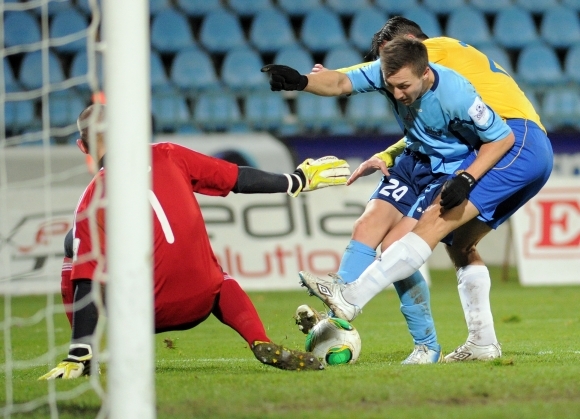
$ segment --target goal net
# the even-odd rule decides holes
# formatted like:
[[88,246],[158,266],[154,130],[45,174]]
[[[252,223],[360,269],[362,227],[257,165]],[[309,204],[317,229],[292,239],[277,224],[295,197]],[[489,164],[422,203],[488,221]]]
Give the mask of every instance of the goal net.
[[[149,14],[147,2],[140,0],[0,0],[0,49],[3,63],[0,70],[0,172],[0,330],[2,334],[0,359],[0,416],[7,418],[30,414],[54,418],[69,415],[81,406],[89,416],[119,418],[153,418],[154,409],[151,289],[134,294],[130,271],[151,278],[151,268],[145,261],[150,259],[149,210],[146,205],[148,185],[147,171],[150,135],[148,34]],[[96,169],[96,156],[85,159],[75,145],[78,135],[76,120],[82,110],[96,100],[101,102],[107,97],[108,114],[105,126],[108,146],[107,173],[107,224],[116,226],[107,239],[107,276],[100,279],[107,284],[107,311],[100,307],[101,316],[94,339],[93,352],[103,372],[74,380],[36,380],[68,355],[71,329],[60,294],[60,283],[64,252],[64,238],[73,225],[74,208]],[[134,174],[122,175],[122,156],[129,152],[136,158]],[[131,312],[127,312],[127,295],[131,297]],[[107,278],[120,278],[111,285]]]

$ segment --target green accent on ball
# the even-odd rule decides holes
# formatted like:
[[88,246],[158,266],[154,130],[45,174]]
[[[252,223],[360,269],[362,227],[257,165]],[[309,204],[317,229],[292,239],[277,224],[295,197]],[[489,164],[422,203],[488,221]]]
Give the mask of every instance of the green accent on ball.
[[338,318],[330,318],[330,320],[334,322],[337,326],[345,330],[351,330],[354,328],[353,327],[348,321]]
[[345,346],[335,347],[330,349],[326,355],[326,361],[328,365],[334,365],[345,364],[349,362],[352,358],[352,354],[349,348]]

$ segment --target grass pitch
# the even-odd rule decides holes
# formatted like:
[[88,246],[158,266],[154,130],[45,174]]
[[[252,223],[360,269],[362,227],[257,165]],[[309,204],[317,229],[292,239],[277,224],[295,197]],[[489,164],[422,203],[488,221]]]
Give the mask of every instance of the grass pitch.
[[[398,300],[394,291],[385,291],[365,307],[364,312],[354,323],[362,336],[363,348],[357,364],[330,367],[320,372],[287,372],[260,365],[239,335],[212,317],[193,330],[156,335],[156,380],[157,412],[158,418],[414,418],[580,418],[580,287],[552,287],[524,288],[519,285],[514,270],[507,283],[494,279],[491,296],[497,334],[503,349],[503,357],[495,361],[415,366],[403,366],[399,363],[412,351],[412,343],[398,308]],[[322,310],[321,302],[303,292],[262,292],[250,294],[273,341],[295,348],[303,348],[305,337],[293,325],[292,315],[298,305],[306,302]],[[432,271],[432,306],[440,342],[446,354],[464,342],[467,333],[457,293],[455,275],[450,271]],[[16,404],[47,396],[50,384],[35,380],[49,369],[49,365],[13,370],[11,379],[6,380],[4,369],[0,372],[0,407],[5,408],[10,392]],[[10,329],[13,355],[16,360],[32,359],[45,353],[47,345],[46,321]],[[93,390],[89,390],[74,399],[58,402],[58,418],[95,418],[100,407],[100,400]],[[11,298],[11,310],[15,316],[29,317],[46,305],[46,297]],[[68,343],[70,331],[64,313],[54,315],[57,345]],[[49,418],[51,414],[49,407],[45,404],[31,412],[11,415],[16,418]],[[87,378],[56,382],[56,390],[65,392],[87,383]],[[0,363],[4,364],[5,349],[4,331],[0,331]],[[106,364],[100,379],[106,387]],[[492,278],[500,278],[499,271],[492,268]],[[64,357],[63,353],[54,358],[56,362]],[[0,311],[4,315],[3,300]]]

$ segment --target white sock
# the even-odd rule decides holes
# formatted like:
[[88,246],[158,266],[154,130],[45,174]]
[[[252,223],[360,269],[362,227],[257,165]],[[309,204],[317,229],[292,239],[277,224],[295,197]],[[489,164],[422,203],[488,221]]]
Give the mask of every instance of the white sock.
[[349,302],[362,308],[367,303],[376,295],[394,282],[407,278],[423,265],[432,252],[430,246],[420,237],[414,233],[410,232],[387,248],[382,254],[379,259],[372,263],[361,275],[357,280],[349,284],[343,292],[343,297]]
[[457,271],[458,289],[468,329],[468,340],[478,345],[488,345],[497,342],[493,321],[489,297],[491,285],[491,280],[488,269],[484,266],[478,265],[469,265],[461,268]]

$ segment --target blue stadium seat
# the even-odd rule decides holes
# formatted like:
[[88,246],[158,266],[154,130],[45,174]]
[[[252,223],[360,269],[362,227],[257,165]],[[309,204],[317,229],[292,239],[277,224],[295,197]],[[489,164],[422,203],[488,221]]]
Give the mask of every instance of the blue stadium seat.
[[283,96],[278,92],[264,91],[257,93],[253,93],[247,96],[245,100],[245,119],[251,128],[259,130],[276,130],[281,126],[290,115],[289,107]]
[[573,89],[556,89],[547,91],[544,97],[542,111],[542,115],[546,122],[554,128],[559,128],[565,126],[569,126],[580,127],[580,91]]
[[186,94],[194,94],[201,91],[210,91],[220,88],[220,84],[212,61],[209,55],[204,51],[196,47],[189,47],[178,52],[175,57],[172,64],[170,74],[171,81]]
[[334,12],[326,8],[321,7],[310,11],[306,14],[301,28],[300,37],[303,43],[314,53],[320,53],[325,52],[335,47],[344,46],[347,42],[346,35],[339,16]]
[[198,96],[193,113],[195,124],[205,130],[228,130],[241,121],[241,113],[238,104],[234,95],[226,92],[220,92],[216,93],[203,93]]
[[299,94],[296,99],[296,111],[299,123],[306,129],[317,131],[330,129],[333,125],[344,121],[340,111],[336,97],[325,97],[308,94]]
[[[55,14],[72,7],[71,1],[56,0],[48,1],[48,15],[51,16],[55,15]],[[39,16],[41,15],[43,9],[41,6],[43,2],[39,2],[37,7],[30,9],[29,10],[36,15]]]
[[485,54],[490,59],[501,66],[507,73],[513,76],[515,74],[513,68],[510,57],[506,50],[495,44],[491,43],[482,46],[477,49]]
[[519,7],[529,11],[535,14],[540,14],[544,13],[552,8],[556,7],[560,4],[558,0],[515,0],[515,4]]
[[523,48],[518,58],[516,73],[518,79],[529,86],[533,89],[541,89],[547,87],[556,85],[564,80],[564,75],[557,56],[552,47],[542,43],[534,43]]
[[177,89],[168,86],[164,89],[152,92],[152,114],[154,118],[156,131],[175,131],[180,127],[191,123],[191,115],[185,99]]
[[361,51],[366,53],[370,50],[370,46],[373,35],[383,27],[387,20],[386,13],[379,9],[368,7],[360,10],[354,15],[350,26],[349,34],[349,38],[352,44]]
[[41,41],[41,37],[40,26],[36,18],[31,14],[24,11],[16,11],[12,12],[5,12],[4,17],[4,43],[6,47],[35,43]]
[[[76,0],[76,4],[77,6],[85,15],[89,16],[93,13],[92,12],[90,8],[90,0]],[[98,4],[100,7],[101,12],[102,10],[102,1],[98,0]]]
[[448,14],[458,8],[464,6],[465,2],[464,0],[423,0],[423,5],[434,13],[439,14]]
[[182,10],[189,16],[196,17],[201,17],[206,15],[211,12],[224,10],[220,0],[177,0],[177,6]]
[[211,12],[204,17],[201,26],[199,38],[202,45],[211,53],[216,53],[221,54],[225,53],[231,49],[238,48],[246,45],[244,34],[241,24],[237,16],[230,12],[223,10]]
[[160,55],[156,51],[152,50],[150,52],[150,81],[153,91],[166,88],[170,84]]
[[562,4],[565,6],[569,7],[578,12],[580,12],[580,0],[562,0]]
[[321,0],[278,0],[278,6],[291,16],[303,16],[311,10],[319,7],[323,4]]
[[379,130],[382,132],[401,132],[400,128],[389,106],[385,97],[377,93],[369,93],[365,94],[357,94],[348,98],[346,105],[346,118],[359,130],[367,131],[372,130]]
[[326,55],[323,62],[324,67],[331,69],[336,69],[348,67],[364,62],[364,57],[358,51],[351,47],[346,46],[332,49]]
[[283,48],[297,44],[292,26],[287,15],[277,9],[267,9],[257,13],[251,24],[249,36],[250,41],[257,49],[260,53],[273,53],[278,51]]
[[543,16],[540,28],[541,37],[551,45],[557,48],[567,48],[580,43],[580,20],[577,13],[570,8],[561,6],[550,9],[545,12]]
[[393,16],[396,15],[402,15],[407,9],[412,8],[419,6],[418,0],[375,0],[375,5],[381,9],[388,14]]
[[156,15],[161,12],[171,8],[172,6],[170,0],[149,0],[149,9],[150,15]]
[[[43,85],[43,76],[42,55],[42,51],[33,51],[25,54],[21,64],[19,76],[19,81],[25,88],[30,90],[35,89],[40,89]],[[64,80],[64,72],[60,61],[54,52],[48,50],[48,70],[49,80],[49,84],[59,83]]]
[[512,3],[512,0],[470,0],[470,4],[474,7],[478,9],[487,14],[494,14],[498,12],[503,9],[510,7]]
[[69,36],[74,34],[79,35],[83,35],[78,39],[71,42],[70,41],[62,45],[54,46],[55,50],[61,53],[75,53],[86,48],[87,38],[86,32],[88,25],[86,18],[83,14],[76,9],[70,8],[61,11],[55,14],[50,25],[50,37],[53,42],[58,38]]
[[5,92],[13,92],[21,90],[21,88],[15,76],[12,68],[8,60],[8,58],[4,57],[2,61],[3,61],[4,86]]
[[465,6],[453,10],[449,15],[446,27],[446,35],[453,38],[458,39],[470,45],[477,46],[488,44],[492,39],[490,31],[483,13],[472,7]]
[[273,63],[286,65],[294,68],[302,74],[309,74],[315,63],[311,53],[302,47],[297,45],[297,46],[288,47],[281,50],[274,57]]
[[443,33],[439,22],[436,16],[427,9],[423,7],[417,6],[419,7],[407,8],[403,14],[404,17],[411,20],[415,22],[420,26],[424,33],[430,37],[435,37],[442,36]]
[[175,53],[181,49],[194,45],[194,39],[188,22],[185,16],[175,9],[166,9],[154,16],[151,26],[151,44],[162,54],[166,53],[171,54]]
[[221,72],[221,78],[224,84],[232,90],[237,92],[241,92],[269,88],[266,74],[260,71],[264,64],[260,55],[252,49],[245,47],[231,50],[226,54],[223,62]]
[[4,105],[4,122],[7,131],[17,133],[26,128],[27,128],[39,122],[35,119],[34,102],[30,100],[25,101],[6,101]]
[[[86,51],[81,51],[74,56],[71,64],[70,75],[72,77],[87,77],[88,71],[88,59]],[[103,75],[102,56],[99,54],[97,54],[96,59],[96,68],[98,84],[102,90],[103,84]],[[82,91],[89,91],[90,89],[88,82],[84,82],[77,86],[78,89]]]
[[538,40],[538,35],[531,13],[523,9],[515,7],[509,7],[499,11],[496,16],[493,32],[495,40],[502,46],[506,48],[521,48]]
[[80,95],[72,89],[68,89],[65,91],[61,91],[51,92],[49,95],[49,115],[51,127],[57,127],[61,128],[76,124],[76,121],[81,112],[85,109],[87,105],[81,95]]
[[568,50],[564,60],[564,74],[571,82],[580,84],[580,45],[576,45]]
[[270,0],[228,0],[228,3],[231,9],[238,15],[244,17],[252,16],[264,10],[268,10],[273,8],[272,1]]
[[370,0],[326,0],[325,4],[331,9],[340,15],[347,16],[351,16],[360,10],[365,8],[370,7]]

